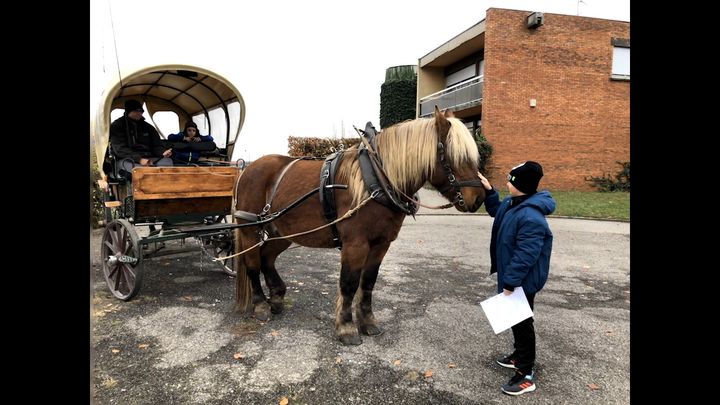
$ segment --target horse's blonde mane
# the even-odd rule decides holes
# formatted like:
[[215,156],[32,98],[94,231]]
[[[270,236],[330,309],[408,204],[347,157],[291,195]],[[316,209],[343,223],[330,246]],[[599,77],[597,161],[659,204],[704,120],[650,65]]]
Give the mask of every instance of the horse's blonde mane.
[[[435,118],[421,118],[397,124],[385,129],[377,135],[377,151],[383,163],[385,171],[392,185],[409,195],[419,189],[434,173],[437,161],[437,150],[438,138],[435,127]],[[471,164],[477,167],[479,160],[478,149],[467,127],[458,118],[446,118],[451,124],[445,144],[445,158],[455,172],[461,166]],[[354,206],[369,196],[363,181],[357,156],[357,145],[346,150],[337,176],[347,182],[349,191],[353,197],[352,205]]]

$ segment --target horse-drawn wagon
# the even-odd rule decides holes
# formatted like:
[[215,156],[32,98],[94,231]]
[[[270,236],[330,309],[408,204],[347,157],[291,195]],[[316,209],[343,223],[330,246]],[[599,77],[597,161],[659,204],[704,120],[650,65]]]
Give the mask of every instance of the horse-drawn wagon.
[[[185,65],[166,65],[146,68],[124,76],[108,86],[93,124],[93,142],[101,176],[99,184],[103,194],[104,216],[102,221],[105,226],[101,248],[102,270],[110,291],[120,300],[129,300],[140,291],[143,278],[143,262],[148,259],[195,249],[216,259],[234,253],[234,231],[225,223],[232,210],[235,186],[245,163],[241,160],[233,163],[232,155],[245,115],[244,102],[238,90],[226,79],[208,70]],[[171,167],[135,167],[130,173],[123,170],[109,143],[109,130],[112,119],[121,116],[124,103],[128,100],[141,101],[147,114],[146,119],[155,127],[168,148],[182,148],[188,145],[168,143],[166,136],[187,121],[193,121],[206,133],[214,136],[213,148],[205,148],[197,162]],[[236,273],[233,259],[220,260],[220,268],[233,277]],[[182,249],[165,249],[165,241],[182,240]],[[188,238],[196,243],[185,246]]]

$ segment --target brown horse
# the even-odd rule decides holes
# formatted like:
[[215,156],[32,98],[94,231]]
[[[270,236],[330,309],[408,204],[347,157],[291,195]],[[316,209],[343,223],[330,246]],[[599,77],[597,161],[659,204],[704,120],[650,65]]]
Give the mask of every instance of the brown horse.
[[[477,146],[465,125],[450,113],[443,114],[437,108],[433,118],[421,118],[394,125],[376,135],[376,150],[391,184],[408,196],[412,196],[428,181],[461,211],[476,211],[485,199],[485,191],[477,179],[479,156]],[[361,344],[359,334],[376,335],[380,333],[372,309],[372,293],[381,263],[390,245],[397,237],[406,214],[383,205],[372,199],[350,217],[336,224],[341,244],[341,266],[335,318],[335,332],[342,344]],[[238,310],[251,311],[256,319],[267,320],[271,313],[281,313],[286,287],[275,267],[275,259],[294,242],[303,246],[319,248],[334,248],[331,228],[325,227],[315,232],[283,240],[270,240],[238,258],[236,301]],[[250,164],[243,172],[236,189],[236,209],[259,214],[270,201],[273,211],[285,207],[318,186],[323,162],[316,160],[296,160],[287,156],[267,155]],[[348,189],[336,189],[334,193],[338,218],[369,197],[362,177],[358,155],[358,146],[346,149],[338,166],[335,184],[347,184]],[[270,238],[294,234],[327,224],[319,198],[315,196],[304,201],[264,227]],[[263,238],[257,227],[243,227],[238,230],[237,252],[257,244]],[[264,275],[271,299],[266,298],[260,283],[260,271]],[[355,313],[358,327],[353,324],[352,303],[357,294]]]

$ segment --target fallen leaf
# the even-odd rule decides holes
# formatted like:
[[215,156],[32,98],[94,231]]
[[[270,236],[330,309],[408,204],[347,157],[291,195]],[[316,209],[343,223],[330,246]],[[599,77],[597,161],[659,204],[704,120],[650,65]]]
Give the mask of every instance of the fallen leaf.
[[279,400],[279,405],[286,405],[290,402],[289,401],[287,397],[282,397],[280,401]]
[[112,349],[111,352],[116,354],[117,353],[121,352],[120,351],[119,349]]
[[112,388],[118,384],[117,380],[116,380],[111,377],[105,377],[102,383],[102,385],[106,388]]
[[243,358],[244,357],[243,353],[239,352],[233,355],[234,359],[239,360]]
[[593,383],[589,383],[591,384],[588,384],[588,387],[592,390],[596,390],[600,388],[599,386]]
[[613,331],[609,330],[605,332],[608,336],[609,335],[613,333]]
[[427,378],[428,378],[432,377],[433,373],[432,370],[426,370],[425,374],[424,372],[424,377]]
[[181,297],[182,300],[187,301],[192,301],[193,299],[193,297],[191,296],[185,296]]
[[458,366],[454,363],[449,363],[448,366],[448,368],[455,368]]
[[394,361],[393,364],[393,365],[397,366],[401,364],[401,361],[402,360],[398,359]]
[[336,364],[340,364],[342,362],[342,358],[339,356],[338,355],[335,359]]
[[144,344],[140,344],[139,343],[138,348],[143,349],[148,348],[149,346],[149,344],[143,343]]
[[274,330],[270,333],[273,337],[277,337],[279,334],[279,332],[275,330]]

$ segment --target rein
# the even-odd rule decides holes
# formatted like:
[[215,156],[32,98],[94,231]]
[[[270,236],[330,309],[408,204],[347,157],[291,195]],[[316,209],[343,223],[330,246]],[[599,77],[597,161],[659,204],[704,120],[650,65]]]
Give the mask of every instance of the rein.
[[[223,257],[217,257],[211,260],[216,261],[225,260],[237,256],[242,255],[256,248],[261,246],[268,241],[288,239],[299,236],[315,232],[322,229],[336,224],[350,217],[368,202],[375,197],[375,195],[371,195],[360,203],[355,207],[349,210],[341,217],[331,222],[307,231],[300,232],[293,234],[280,237],[273,237],[261,240],[257,243],[249,248],[235,254]],[[318,191],[320,189],[315,189],[310,194]],[[274,216],[271,220],[274,220],[278,216]],[[255,224],[241,224],[244,225],[257,225]],[[290,208],[289,206],[285,211]]]

